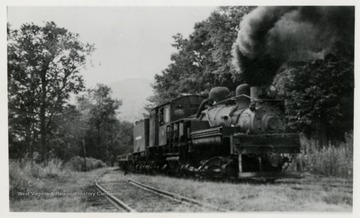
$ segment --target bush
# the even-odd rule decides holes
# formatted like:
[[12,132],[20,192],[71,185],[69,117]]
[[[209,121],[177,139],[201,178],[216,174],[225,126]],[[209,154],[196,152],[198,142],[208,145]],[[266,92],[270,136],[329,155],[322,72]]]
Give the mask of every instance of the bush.
[[89,157],[91,158],[86,158],[86,170],[85,167],[84,162],[84,158],[79,156],[74,156],[76,157],[72,157],[69,161],[65,163],[65,168],[67,168],[73,171],[86,171],[95,169],[103,167],[107,166],[106,165],[103,161],[96,159]]
[[353,171],[353,139],[352,135],[348,134],[345,141],[336,145],[330,144],[321,148],[316,148],[316,146],[308,145],[310,148],[307,153],[298,155],[294,161],[291,165],[289,169],[293,171],[297,171],[304,172],[304,171],[313,173],[325,176],[330,176],[346,178],[351,178]]

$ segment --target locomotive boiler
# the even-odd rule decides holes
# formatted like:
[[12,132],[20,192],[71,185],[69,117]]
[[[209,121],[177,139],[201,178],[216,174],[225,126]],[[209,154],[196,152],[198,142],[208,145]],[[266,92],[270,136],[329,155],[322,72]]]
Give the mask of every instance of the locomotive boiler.
[[287,133],[284,110],[284,101],[275,98],[276,90],[274,86],[264,87],[251,87],[245,83],[237,87],[234,95],[225,87],[214,87],[207,96],[193,95],[185,95],[153,108],[150,113],[150,117],[136,122],[134,129],[134,153],[118,156],[119,165],[126,170],[142,172],[164,172],[172,174],[189,175],[197,175],[202,177],[221,178],[239,178],[259,176],[263,177],[284,175],[284,170],[288,165],[294,155],[300,152],[300,137],[298,133]]

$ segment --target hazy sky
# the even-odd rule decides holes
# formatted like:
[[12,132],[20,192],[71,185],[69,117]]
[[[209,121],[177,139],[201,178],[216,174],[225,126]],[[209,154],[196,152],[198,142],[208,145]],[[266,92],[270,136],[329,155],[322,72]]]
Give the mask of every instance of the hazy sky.
[[93,67],[88,67],[83,73],[87,86],[93,86],[97,83],[103,83],[107,84],[128,78],[145,78],[152,81],[155,74],[160,74],[163,69],[165,69],[170,62],[170,55],[176,50],[170,46],[173,41],[172,36],[179,32],[187,37],[193,30],[194,24],[207,18],[216,7],[8,7],[8,21],[11,25],[13,29],[17,29],[24,23],[28,23],[32,22],[38,25],[42,25],[47,21],[54,21],[59,27],[63,27],[72,32],[80,34],[81,41],[95,44],[96,50],[92,56],[92,63]]

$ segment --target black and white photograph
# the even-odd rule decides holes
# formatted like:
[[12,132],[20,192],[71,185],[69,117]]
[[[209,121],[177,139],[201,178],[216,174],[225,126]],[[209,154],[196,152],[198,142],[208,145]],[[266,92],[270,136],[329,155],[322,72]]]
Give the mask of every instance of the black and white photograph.
[[354,162],[357,157],[354,152],[355,82],[355,4],[318,5],[308,4],[270,5],[244,4],[240,1],[229,3],[220,1],[207,5],[193,4],[183,5],[176,1],[165,4],[95,4],[75,1],[66,5],[55,1],[50,4],[13,4],[9,0],[6,5],[6,30],[2,36],[6,40],[2,49],[5,55],[1,91],[4,96],[2,116],[6,125],[1,130],[4,145],[3,160],[8,166],[2,172],[7,188],[2,191],[9,205],[4,210],[11,214],[22,212],[77,212],[96,215],[120,213],[124,217],[128,213],[192,214],[197,215],[212,213],[223,215],[229,214],[262,213],[273,215],[283,212],[355,216],[356,172]]

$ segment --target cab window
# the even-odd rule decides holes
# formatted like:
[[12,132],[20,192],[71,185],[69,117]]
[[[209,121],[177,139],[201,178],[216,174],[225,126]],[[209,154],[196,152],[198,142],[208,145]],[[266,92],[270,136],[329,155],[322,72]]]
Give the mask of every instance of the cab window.
[[165,108],[164,113],[164,121],[165,123],[169,123],[170,121],[170,107],[165,107],[164,110]]

